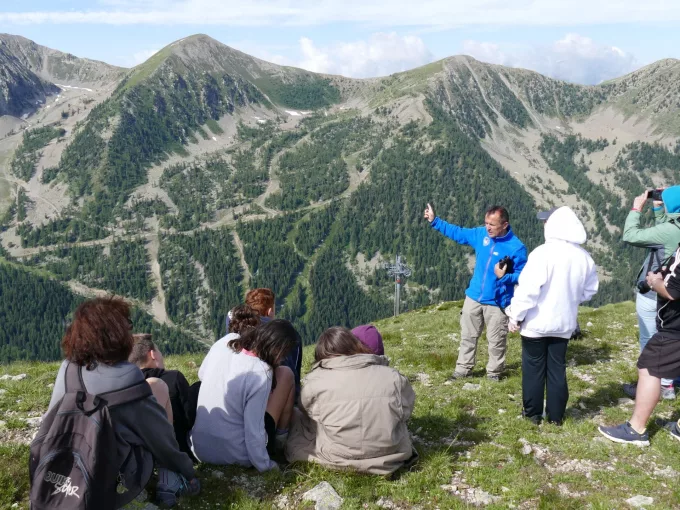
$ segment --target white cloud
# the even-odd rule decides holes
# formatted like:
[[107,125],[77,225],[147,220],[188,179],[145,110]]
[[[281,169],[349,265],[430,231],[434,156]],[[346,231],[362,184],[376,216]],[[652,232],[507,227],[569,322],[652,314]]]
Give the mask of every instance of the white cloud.
[[395,33],[375,33],[367,40],[340,43],[326,47],[317,47],[312,40],[305,38],[300,39],[300,48],[302,55],[302,60],[296,64],[305,69],[316,72],[342,75],[357,78],[363,78],[388,75],[397,72],[403,71],[429,63],[433,60],[433,56],[422,40],[416,36],[400,36]]
[[369,23],[379,26],[415,26],[445,28],[475,25],[504,25],[508,26],[547,25],[557,26],[574,25],[661,22],[680,21],[680,3],[666,0],[602,0],[595,2],[590,0],[479,0],[473,2],[466,0],[374,0],[370,2],[362,0],[140,0],[100,0],[95,8],[83,10],[0,12],[0,23],[19,24],[61,23],[179,25],[316,25],[334,22],[348,22]]
[[464,41],[463,52],[482,61],[515,67],[521,67],[534,70],[549,76],[577,83],[594,84],[626,74],[636,69],[638,63],[633,55],[624,51],[617,47],[600,44],[587,37],[572,33],[550,45],[527,46],[515,45],[502,45],[486,42]]

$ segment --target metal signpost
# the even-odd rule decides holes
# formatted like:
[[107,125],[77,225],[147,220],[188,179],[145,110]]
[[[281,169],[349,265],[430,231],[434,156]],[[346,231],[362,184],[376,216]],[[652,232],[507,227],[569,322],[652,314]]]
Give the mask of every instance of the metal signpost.
[[395,293],[394,312],[394,316],[399,315],[400,309],[400,287],[403,282],[404,278],[411,276],[412,270],[409,266],[405,265],[399,254],[396,258],[396,263],[386,263],[384,267],[387,271],[389,276],[394,276],[395,280]]

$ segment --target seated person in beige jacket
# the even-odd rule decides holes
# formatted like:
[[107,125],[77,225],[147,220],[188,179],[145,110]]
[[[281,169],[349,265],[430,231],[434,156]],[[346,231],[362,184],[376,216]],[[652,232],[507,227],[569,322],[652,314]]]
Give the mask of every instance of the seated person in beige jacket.
[[289,461],[314,461],[329,467],[383,475],[389,475],[417,456],[413,448],[407,426],[415,401],[415,394],[408,380],[395,369],[388,366],[385,357],[376,355],[346,328],[333,327],[323,333],[316,346],[315,363],[304,381],[301,393],[300,408],[295,410],[293,421],[286,446],[286,456]]

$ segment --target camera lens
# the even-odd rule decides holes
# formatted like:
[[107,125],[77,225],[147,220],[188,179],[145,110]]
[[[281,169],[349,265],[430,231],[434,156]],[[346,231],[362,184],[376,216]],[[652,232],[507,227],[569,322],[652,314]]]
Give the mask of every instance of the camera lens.
[[637,288],[639,293],[641,294],[645,294],[651,291],[651,287],[645,282],[647,281],[639,281],[637,284]]

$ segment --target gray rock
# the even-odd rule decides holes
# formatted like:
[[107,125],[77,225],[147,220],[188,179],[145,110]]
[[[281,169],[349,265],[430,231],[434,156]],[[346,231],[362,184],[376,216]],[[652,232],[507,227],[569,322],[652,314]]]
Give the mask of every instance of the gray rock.
[[590,322],[587,322],[586,326],[588,327],[592,327],[593,325],[593,323],[589,321]]
[[528,455],[532,453],[532,447],[528,444],[524,444],[522,448],[521,453],[524,455]]
[[476,391],[480,389],[481,387],[481,385],[479,384],[465,383],[462,388],[463,390],[472,391]]
[[213,478],[221,479],[225,476],[223,472],[216,470],[215,470],[211,472]]
[[641,508],[645,505],[652,505],[654,500],[650,497],[639,495],[634,496],[625,501],[633,507],[637,508]]
[[634,402],[632,399],[628,398],[619,398],[618,401],[618,405],[621,406],[625,406],[634,404]]
[[6,422],[2,420],[0,420],[0,430],[4,429],[6,426]]
[[3,381],[12,379],[12,376],[8,374],[4,374],[3,376],[0,376],[0,381]]
[[467,500],[471,503],[476,506],[485,506],[496,502],[500,500],[500,498],[496,496],[493,496],[487,492],[480,489],[475,489],[468,492],[468,496]]
[[25,420],[28,425],[32,427],[38,427],[41,425],[43,417],[34,417],[32,418],[28,418]]
[[288,495],[282,495],[284,494],[277,496],[274,501],[274,505],[280,510],[286,510],[290,508],[291,508],[290,500],[289,499]]
[[389,510],[396,509],[398,508],[396,504],[388,499],[383,498],[381,497],[376,503],[377,506],[382,508],[389,509]]
[[25,379],[28,377],[27,374],[21,374],[11,377],[12,381],[20,381]]
[[0,389],[0,396],[6,394],[7,392],[7,390],[5,389]]
[[329,483],[324,481],[303,494],[303,500],[308,501],[312,501],[316,503],[315,510],[337,510],[341,507],[343,500]]

